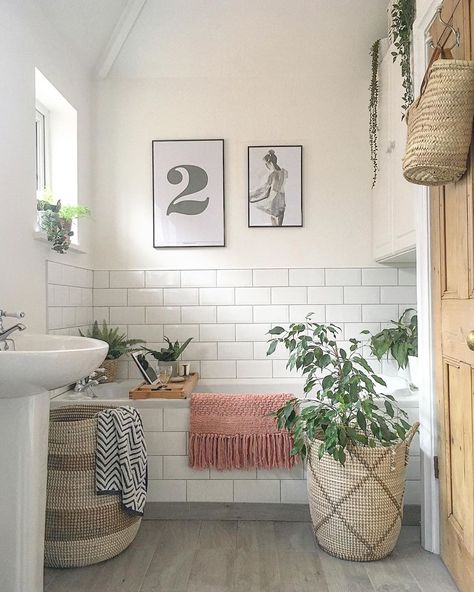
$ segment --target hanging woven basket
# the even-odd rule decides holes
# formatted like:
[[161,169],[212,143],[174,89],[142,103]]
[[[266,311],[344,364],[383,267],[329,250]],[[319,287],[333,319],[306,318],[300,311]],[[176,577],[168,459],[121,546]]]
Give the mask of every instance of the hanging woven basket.
[[438,50],[433,57],[424,79],[420,96],[407,111],[407,145],[403,163],[403,174],[406,180],[412,183],[430,186],[443,185],[458,181],[466,171],[468,154],[472,136],[472,125],[474,113],[474,61],[447,59],[437,59],[442,53]]
[[135,515],[131,515],[124,510],[119,495],[97,495],[95,484],[95,460],[97,420],[95,415],[105,407],[96,405],[77,405],[51,410],[50,417],[46,518],[45,549],[45,565],[49,567],[80,567],[100,562],[115,556],[127,548],[134,539],[140,526],[141,518]]
[[405,440],[392,447],[377,447],[355,446],[347,455],[344,467],[326,453],[320,460],[318,454],[321,441],[314,441],[309,445],[308,464],[308,490],[310,509],[314,532],[319,546],[329,554],[341,559],[353,561],[372,561],[382,559],[392,552],[398,539],[402,522],[405,485],[405,473],[410,443],[420,424],[416,423],[412,427]]

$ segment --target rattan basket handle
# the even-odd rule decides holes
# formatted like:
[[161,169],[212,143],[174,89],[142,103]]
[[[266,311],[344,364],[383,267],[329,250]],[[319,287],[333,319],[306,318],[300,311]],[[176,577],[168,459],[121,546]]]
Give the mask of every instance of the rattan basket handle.
[[420,425],[420,422],[415,422],[408,431],[405,437],[404,443],[405,443],[407,447],[408,449],[410,445],[412,440],[416,434]]

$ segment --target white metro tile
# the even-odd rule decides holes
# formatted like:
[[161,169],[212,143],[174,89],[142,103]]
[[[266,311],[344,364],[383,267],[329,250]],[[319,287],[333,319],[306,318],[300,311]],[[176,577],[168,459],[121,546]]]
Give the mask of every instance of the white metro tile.
[[252,286],[252,269],[242,269],[240,270],[217,270],[217,286],[222,287],[233,287]]
[[370,286],[393,285],[397,285],[397,268],[367,268],[362,270],[362,284],[365,285]]
[[180,272],[172,270],[160,270],[158,271],[145,271],[145,283],[146,287],[180,287]]
[[325,321],[326,318],[325,305],[308,304],[306,305],[290,305],[289,310],[289,322],[303,322],[308,314],[312,314],[312,321],[320,323]]
[[199,470],[194,469],[189,466],[189,461],[187,456],[164,456],[163,461],[163,475],[165,479],[209,479],[209,469]]
[[276,359],[272,360],[272,370],[274,378],[301,378],[301,371],[296,369],[291,370],[286,367],[288,355],[286,359]]
[[216,287],[216,270],[186,270],[181,272],[181,287]]
[[63,284],[63,271],[64,265],[59,263],[48,261],[47,264],[47,275],[48,283],[55,284]]
[[171,339],[169,340],[182,342],[186,340],[191,337],[195,340],[199,340],[199,326],[195,325],[187,324],[188,325],[180,324],[174,325],[164,325],[164,335]]
[[364,323],[345,323],[344,328],[344,339],[347,341],[353,338],[363,341],[370,339],[370,335],[367,335],[360,333],[364,330],[368,330],[372,334],[377,334],[380,330],[380,323],[374,322]]
[[147,432],[163,431],[163,408],[157,408],[156,409],[150,408],[140,408],[139,411],[142,420],[144,431]]
[[164,430],[173,432],[188,431],[189,429],[190,407],[177,408],[167,407],[164,410]]
[[140,324],[138,325],[128,325],[128,338],[133,339],[141,339],[146,342],[153,343],[159,343],[163,342],[163,325]]
[[191,342],[185,350],[182,355],[182,359],[187,361],[198,360],[216,360],[218,356],[217,355],[217,343],[209,343],[197,342],[195,343]]
[[281,468],[269,469],[268,470],[262,469],[257,469],[257,478],[265,480],[266,479],[283,480],[281,479],[290,480],[302,480],[304,477],[303,465],[301,462],[296,465],[290,469]]
[[181,319],[183,323],[215,323],[217,318],[216,307],[214,306],[189,306],[181,308],[182,319]]
[[237,360],[237,378],[272,378],[272,360]]
[[187,483],[187,502],[233,502],[233,480],[189,480]]
[[307,289],[304,287],[273,287],[271,291],[272,304],[305,304],[307,301]]
[[181,309],[178,307],[146,307],[146,322],[153,324],[176,324],[180,323],[181,319]]
[[408,267],[404,268],[398,268],[398,284],[401,286],[413,285],[412,286],[416,285],[416,267]]
[[127,289],[94,289],[93,294],[93,298],[94,306],[127,306]]
[[200,327],[200,337],[201,341],[205,342],[222,341],[235,341],[236,333],[236,326],[233,324],[201,324]]
[[225,361],[222,360],[218,361],[201,361],[201,377],[210,379],[215,378],[236,378],[236,361]]
[[289,286],[288,269],[253,269],[253,286]]
[[231,306],[218,306],[217,311],[217,319],[218,323],[248,323],[252,322],[252,306],[237,306],[233,305]]
[[304,503],[308,503],[307,484],[305,480],[287,480],[281,479],[281,503],[297,503],[299,504]]
[[94,307],[93,310],[93,315],[94,319],[98,321],[101,325],[104,320],[108,323],[109,323],[109,308],[107,307]]
[[392,320],[396,320],[398,317],[398,305],[382,304],[379,305],[362,305],[362,320],[369,322],[388,322]]
[[93,287],[96,288],[108,288],[110,287],[109,282],[109,273],[110,272],[106,271],[97,270],[93,272]]
[[421,481],[407,481],[406,486],[404,500],[404,505],[420,505],[421,501],[422,494],[421,487]]
[[242,305],[247,304],[251,305],[262,304],[271,304],[271,289],[267,287],[250,287],[248,288],[236,288],[235,296],[236,300],[236,304]]
[[344,287],[344,304],[376,304],[380,302],[380,288],[376,286],[358,286],[354,287]]
[[63,327],[62,308],[60,307],[53,307],[49,306],[48,309],[48,329],[50,330],[59,329]]
[[313,304],[343,304],[343,288],[336,286],[329,286],[327,287],[312,287],[308,288],[308,303]]
[[164,294],[164,305],[197,305],[199,302],[198,288],[165,288],[163,292]]
[[91,288],[82,288],[81,291],[81,302],[82,306],[92,306],[93,304],[93,289]]
[[147,502],[186,502],[186,480],[150,480],[148,484]]
[[144,287],[144,271],[110,271],[110,288],[139,288]]
[[128,289],[128,306],[158,306],[163,304],[163,293],[162,289],[150,289],[147,288],[143,289]]
[[145,320],[145,311],[144,307],[110,307],[110,324],[122,324],[126,325],[131,324],[144,324]]
[[148,456],[147,462],[148,466],[148,480],[163,479],[163,456]]
[[201,305],[230,305],[234,304],[234,289],[229,287],[222,287],[218,288],[201,288],[199,298]]
[[289,282],[290,286],[323,286],[325,282],[324,269],[319,269],[310,268],[306,269],[289,269]]
[[146,439],[148,454],[153,455],[187,455],[187,445],[186,432],[170,432],[172,431],[154,432],[149,431],[146,435]]
[[326,269],[325,271],[326,285],[331,286],[361,285],[361,269],[357,268],[341,268],[337,269]]
[[384,304],[410,304],[416,302],[417,299],[416,286],[401,286],[397,287],[381,287],[381,302]]
[[266,341],[270,338],[267,334],[271,327],[271,323],[262,323],[258,324],[257,323],[253,324],[237,324],[235,327],[235,340],[239,342],[242,341],[252,341],[257,342],[262,341]]
[[255,323],[266,323],[264,322],[277,323],[288,322],[289,318],[289,309],[287,305],[259,305],[254,307],[254,319]]
[[249,342],[222,342],[218,344],[218,359],[223,360],[251,360],[253,357],[253,343]]
[[326,321],[334,323],[349,322],[357,322],[361,321],[361,306],[352,304],[346,304],[342,305],[326,305]]
[[81,288],[77,287],[70,287],[69,290],[69,300],[68,304],[72,306],[80,306],[82,301],[82,297]]
[[[269,345],[267,342],[253,342],[253,358],[256,360],[260,360],[269,359],[273,360],[282,359],[287,360],[289,355],[283,344],[278,344],[274,353],[267,357],[267,353]],[[250,360],[251,358],[245,358]]]
[[223,470],[211,469],[210,474],[211,480],[231,479],[235,480],[256,479],[257,475],[256,469],[250,469],[246,470],[242,469],[227,470]]
[[280,503],[280,480],[234,480],[234,501],[237,502],[273,503]]

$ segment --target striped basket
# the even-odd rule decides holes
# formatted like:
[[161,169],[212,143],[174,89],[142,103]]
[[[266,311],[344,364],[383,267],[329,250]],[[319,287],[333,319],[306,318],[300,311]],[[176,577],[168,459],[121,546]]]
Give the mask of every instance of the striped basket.
[[95,487],[95,460],[97,420],[95,415],[105,407],[98,405],[75,405],[52,410],[50,416],[46,522],[45,545],[45,565],[51,567],[80,567],[100,562],[112,558],[127,548],[134,539],[140,526],[141,520],[140,516],[133,516],[124,511],[118,495],[97,495]]
[[329,554],[341,559],[353,561],[372,561],[382,559],[392,552],[398,539],[402,523],[405,482],[405,473],[410,443],[418,428],[418,423],[413,425],[405,440],[392,447],[383,447],[371,448],[364,446],[355,446],[348,455],[344,467],[326,453],[320,460],[318,454],[320,441],[314,441],[309,445],[308,464],[308,490],[310,509],[315,536],[320,547]]

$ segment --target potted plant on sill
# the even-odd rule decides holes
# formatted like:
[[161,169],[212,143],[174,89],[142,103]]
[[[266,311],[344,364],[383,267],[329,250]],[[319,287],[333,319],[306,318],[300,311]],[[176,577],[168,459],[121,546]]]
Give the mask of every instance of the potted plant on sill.
[[39,228],[45,232],[48,241],[52,243],[52,249],[58,253],[63,254],[67,252],[71,243],[71,237],[75,234],[72,230],[72,223],[75,219],[79,219],[90,215],[90,208],[80,205],[62,205],[60,200],[53,204],[52,194],[46,194],[44,199],[37,199],[38,223]]
[[100,327],[98,321],[94,321],[92,328],[87,330],[85,334],[79,329],[79,334],[82,336],[100,340],[106,342],[109,346],[109,351],[101,367],[105,368],[106,378],[105,382],[116,382],[118,366],[118,360],[125,354],[141,350],[142,349],[133,347],[138,344],[144,343],[144,341],[139,339],[127,339],[126,334],[120,333],[118,328],[113,328],[109,327],[105,319]]
[[192,340],[194,338],[188,338],[182,345],[178,341],[172,342],[168,337],[164,336],[164,340],[167,344],[167,347],[159,350],[155,350],[148,348],[142,348],[148,353],[144,354],[144,359],[149,354],[159,363],[165,363],[172,366],[172,377],[178,376],[178,362],[179,358]]
[[289,430],[294,440],[292,454],[298,454],[308,461],[308,493],[315,536],[322,549],[335,556],[346,560],[367,561],[380,559],[391,553],[397,541],[401,527],[406,464],[409,444],[419,424],[411,426],[406,420],[406,414],[396,404],[393,396],[376,394],[376,384],[386,385],[374,372],[361,353],[362,342],[351,338],[348,351],[338,346],[337,338],[341,329],[332,324],[324,325],[312,322],[310,314],[304,323],[292,323],[288,330],[278,326],[271,329],[267,355],[271,355],[281,342],[290,353],[287,368],[300,370],[306,378],[304,391],[311,399],[293,399],[275,413],[279,428]]
[[416,310],[410,308],[405,310],[397,321],[391,321],[392,325],[384,329],[370,338],[370,347],[373,354],[379,361],[388,353],[393,357],[398,367],[400,375],[407,381],[409,385],[415,389],[419,387],[418,354],[418,331]]

